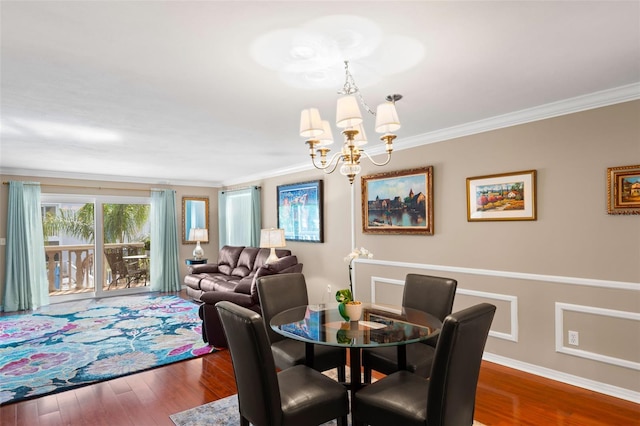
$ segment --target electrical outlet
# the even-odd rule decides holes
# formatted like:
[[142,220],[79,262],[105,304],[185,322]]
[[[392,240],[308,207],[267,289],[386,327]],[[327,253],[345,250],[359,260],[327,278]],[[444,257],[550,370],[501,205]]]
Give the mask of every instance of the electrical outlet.
[[580,332],[568,330],[568,343],[571,345],[578,346],[579,344],[579,333]]
[[5,244],[6,246],[6,239],[4,238],[0,238],[0,245],[4,246]]
[[327,285],[327,293],[330,294],[332,293],[332,290],[331,285]]

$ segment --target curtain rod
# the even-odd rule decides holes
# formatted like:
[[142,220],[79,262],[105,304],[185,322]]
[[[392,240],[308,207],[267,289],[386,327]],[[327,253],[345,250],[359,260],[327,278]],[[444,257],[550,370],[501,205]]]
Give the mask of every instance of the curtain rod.
[[[45,184],[40,183],[40,186],[52,187],[71,188],[81,188],[90,189],[107,190],[105,189],[114,190],[139,191],[148,192],[152,192],[156,190],[154,189],[130,188],[115,187],[97,186],[74,185],[66,184],[49,184],[45,183]],[[35,185],[35,183],[22,181],[25,184],[30,185]],[[3,184],[7,185],[10,183],[5,181]]]
[[259,186],[251,186],[247,187],[234,189],[228,190],[219,191],[222,193],[239,191],[244,190],[250,189],[252,188],[257,189],[261,189],[261,187]]

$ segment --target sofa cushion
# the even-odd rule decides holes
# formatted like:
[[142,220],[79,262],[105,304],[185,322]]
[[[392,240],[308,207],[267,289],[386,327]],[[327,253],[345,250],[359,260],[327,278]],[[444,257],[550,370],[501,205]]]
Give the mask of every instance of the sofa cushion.
[[289,255],[278,259],[278,261],[272,263],[266,264],[257,271],[255,275],[251,285],[251,289],[250,293],[253,300],[257,303],[259,303],[259,299],[258,297],[256,283],[259,278],[263,276],[278,274],[279,273],[298,264],[297,256],[293,255]]
[[248,276],[253,271],[254,263],[260,249],[255,247],[245,247],[242,251],[238,259],[237,265],[230,274],[234,276],[242,278]]
[[[257,271],[261,267],[265,265],[266,260],[270,254],[270,248],[261,248],[256,257],[254,263],[253,267],[253,271]],[[291,255],[291,251],[287,249],[276,249],[276,254],[278,258],[280,258]]]
[[254,280],[255,275],[253,272],[252,274],[248,276],[241,279],[236,286],[234,290],[235,292],[249,295],[251,294],[251,290],[252,284]]
[[232,272],[237,265],[240,255],[245,248],[242,246],[223,246],[220,251],[218,261],[218,268],[219,272],[225,275],[231,275]]

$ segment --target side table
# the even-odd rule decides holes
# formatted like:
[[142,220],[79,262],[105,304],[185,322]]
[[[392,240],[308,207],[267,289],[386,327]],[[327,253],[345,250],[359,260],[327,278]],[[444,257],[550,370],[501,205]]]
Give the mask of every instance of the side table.
[[191,265],[206,264],[208,259],[204,258],[200,259],[189,258],[191,259],[185,259],[186,266],[187,265]]

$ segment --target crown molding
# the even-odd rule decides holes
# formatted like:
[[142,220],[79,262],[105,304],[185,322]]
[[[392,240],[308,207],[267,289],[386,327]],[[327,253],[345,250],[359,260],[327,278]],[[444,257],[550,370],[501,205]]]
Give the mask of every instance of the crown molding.
[[129,176],[121,176],[94,174],[55,171],[45,170],[10,168],[0,168],[0,175],[28,176],[33,177],[54,178],[99,181],[148,184],[154,185],[173,186],[218,187],[223,187],[221,182],[179,180],[161,180],[154,178],[145,178]]
[[[640,83],[634,83],[628,85],[563,100],[484,119],[405,138],[397,142],[397,150],[402,150],[486,132],[575,113],[640,99]],[[378,147],[376,154],[384,152],[384,147]]]
[[[640,99],[640,83],[631,84],[571,98],[480,120],[430,132],[396,140],[393,150],[398,151],[472,135],[499,129],[561,116]],[[274,177],[286,174],[310,170],[314,168],[310,162],[303,165],[296,165],[286,169],[279,169],[267,174],[263,174],[230,181],[223,181],[223,186],[232,185]],[[374,148],[366,148],[369,155],[376,155],[385,153],[384,145],[379,145]]]
[[[400,139],[394,143],[394,150],[399,151],[485,132],[593,109],[640,99],[640,82],[575,97],[489,118]],[[241,184],[314,169],[312,163],[309,162],[267,172],[224,181],[196,181],[178,180],[162,181],[157,179],[126,176],[79,174],[68,172],[59,172],[40,170],[0,168],[0,174],[9,175],[60,178],[168,185],[206,187],[212,187],[217,188]],[[385,153],[383,145],[379,145],[374,148],[366,149],[370,156]]]

